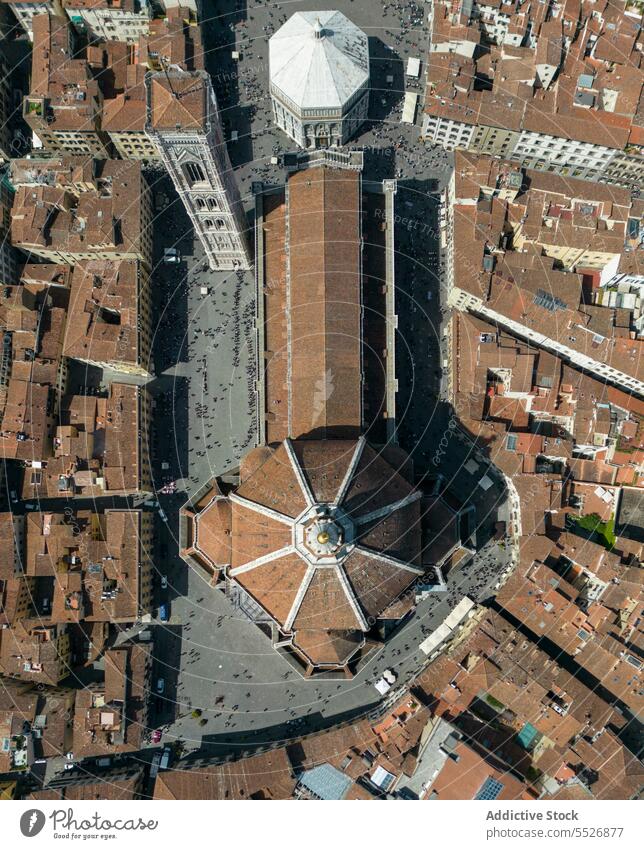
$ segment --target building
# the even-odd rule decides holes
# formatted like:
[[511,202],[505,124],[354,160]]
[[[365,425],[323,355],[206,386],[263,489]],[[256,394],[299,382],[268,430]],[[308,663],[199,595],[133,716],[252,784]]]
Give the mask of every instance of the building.
[[[608,519],[617,507],[611,493],[619,485],[639,485],[644,456],[641,452],[642,404],[630,394],[579,371],[548,351],[535,347],[492,324],[465,313],[456,313],[452,320],[453,357],[450,376],[453,402],[459,411],[461,425],[484,445],[494,463],[512,477],[522,471],[533,473],[542,462],[552,476],[556,467],[568,467],[571,495]],[[600,497],[582,488],[593,483],[605,487]]]
[[149,646],[141,644],[126,644],[105,652],[105,666],[104,681],[77,691],[73,721],[73,749],[75,758],[101,757],[135,751],[143,747],[147,722],[152,660]]
[[188,72],[171,70],[147,75],[146,79],[147,93],[147,116],[146,131],[154,141],[204,248],[211,267],[224,270],[248,269],[252,263],[246,219],[224,140],[216,99],[209,76],[203,71]]
[[[260,432],[269,444],[317,430],[320,436],[328,435],[324,414],[339,418],[344,410],[345,436],[368,431],[378,443],[395,438],[396,392],[394,230],[395,181],[368,184],[361,181],[362,156],[361,152],[315,151],[285,157],[290,176],[287,190],[255,185],[257,248],[256,277],[258,294],[259,386]],[[315,313],[343,328],[342,333],[329,336],[324,323],[311,330]]]
[[25,575],[24,568],[25,518],[11,513],[0,513],[0,542],[2,546],[0,557],[0,628],[7,628],[19,620],[27,618],[32,613],[33,587],[33,580]]
[[67,17],[46,14],[33,17],[33,43],[31,84],[30,93],[23,101],[23,118],[39,141],[48,150],[57,153],[105,158],[110,156],[109,139],[101,128],[101,115],[103,96],[96,69],[89,62],[89,50],[78,55],[75,49],[73,32]]
[[[538,796],[531,784],[504,761],[504,753],[483,753],[478,743],[432,712],[408,692],[368,717],[345,722],[334,728],[296,738],[282,747],[260,754],[245,751],[232,763],[209,763],[205,760],[159,772],[155,781],[154,799],[243,799],[352,800],[421,799],[435,798],[427,789],[435,778],[437,787],[446,798],[475,798],[485,789],[486,798],[494,787],[498,797],[531,800]],[[452,770],[461,759],[466,760],[473,774]]]
[[151,414],[149,394],[145,388],[111,382],[108,397],[86,396],[68,396],[63,399],[57,425],[53,437],[53,455],[38,467],[24,473],[22,495],[25,499],[60,498],[140,495],[153,491],[148,450]]
[[158,800],[190,799],[199,800],[271,800],[291,798],[295,785],[290,763],[284,749],[278,749],[248,758],[220,765],[191,770],[172,769],[159,772],[156,778],[153,799]]
[[55,158],[12,160],[12,182],[16,187],[11,232],[13,244],[23,250],[49,262],[75,265],[86,260],[137,260],[149,268],[152,256],[152,215],[150,191],[139,162],[67,157]]
[[33,513],[28,516],[25,535],[25,574],[35,578],[34,598],[43,619],[54,625],[70,625],[85,622],[136,622],[151,608],[152,568],[149,554],[152,537],[151,514],[135,510],[120,510],[108,509],[102,515],[84,511],[63,513]]
[[13,202],[13,190],[6,179],[1,179],[0,184],[0,280],[5,284],[14,285],[18,280],[18,253],[12,244],[10,239],[11,219],[10,215]]
[[4,459],[19,460],[28,465],[38,466],[50,454],[54,420],[67,378],[66,361],[63,355],[63,347],[69,291],[58,282],[50,279],[46,266],[41,266],[44,276],[32,275],[18,286],[5,286],[0,297],[0,327],[4,330],[3,361],[0,382],[0,450]]
[[631,299],[633,308],[611,308],[601,289],[613,278],[627,244],[627,229],[633,206],[628,190],[517,168],[512,162],[457,152],[455,166],[445,199],[446,212],[445,245],[449,303],[458,309],[465,310],[627,391],[644,394],[644,369],[641,340],[636,315],[636,298]]
[[61,0],[64,10],[77,31],[91,40],[117,41],[137,43],[140,36],[146,34],[154,11],[151,3],[146,0]]
[[623,4],[600,11],[583,2],[575,14],[549,4],[494,3],[474,2],[463,5],[447,0],[440,0],[431,7],[431,38],[423,130],[426,140],[451,150],[458,149],[512,159],[526,167],[574,177],[633,185],[640,185],[644,172],[641,97],[644,75],[640,66],[641,16],[626,13]]
[[367,117],[369,104],[369,53],[367,36],[339,11],[297,12],[269,39],[270,92],[275,123],[302,148],[324,148],[341,146],[354,136]]
[[8,677],[43,685],[55,686],[71,673],[71,646],[69,633],[65,624],[59,625],[47,624],[38,617],[21,619],[13,624],[11,628],[0,629],[0,673]]
[[25,798],[32,801],[53,801],[57,800],[78,801],[98,800],[103,801],[121,801],[138,799],[143,792],[145,784],[144,767],[128,766],[109,771],[101,770],[96,774],[92,774],[84,764],[82,773],[68,774],[57,776],[43,789],[30,792]]
[[463,741],[457,740],[437,775],[433,779],[425,791],[425,798],[438,801],[445,800],[527,801],[534,798],[524,783],[510,772],[503,760],[490,753],[481,753],[474,747]]
[[169,7],[168,3],[164,17],[158,17],[151,20],[147,31],[139,37],[139,63],[153,71],[179,68],[185,71],[196,71],[204,69],[204,56],[200,25],[195,12],[185,4]]
[[[579,676],[562,667],[553,656],[527,639],[524,631],[514,627],[505,617],[487,610],[470,633],[431,663],[411,687],[422,702],[431,702],[436,719],[420,750],[417,772],[410,783],[416,790],[435,789],[456,794],[453,798],[471,798],[483,784],[473,780],[479,767],[457,773],[452,768],[463,741],[480,756],[495,756],[507,768],[507,777],[513,784],[519,777],[532,784],[541,798],[631,798],[641,784],[642,766],[615,734],[626,727],[623,715],[600,696],[597,687],[583,684]],[[534,554],[544,550],[544,537],[525,541]],[[603,755],[590,756],[592,750]]]
[[97,367],[147,377],[151,369],[151,304],[149,274],[145,264],[135,261],[97,260],[76,264],[72,274],[68,324],[64,347],[65,355]]
[[0,54],[0,158],[5,160],[9,159],[12,153],[12,131],[14,124],[13,118],[14,106],[14,89],[12,84],[13,80],[12,70],[4,55]]
[[29,36],[30,41],[34,41],[33,32],[33,18],[44,14],[55,15],[63,15],[60,0],[29,0],[26,2],[22,2],[14,0],[2,0],[12,11],[19,24]]
[[0,691],[0,733],[1,767],[3,772],[17,770],[24,772],[41,758],[59,757],[72,750],[72,737],[69,716],[73,711],[75,693],[72,689],[45,687],[4,678]]
[[148,70],[159,71],[170,68],[191,71],[203,69],[203,51],[199,26],[193,12],[185,7],[172,7],[167,10],[165,17],[150,20],[148,29],[140,35],[135,63],[127,65],[123,91],[103,102],[102,126],[121,158],[154,161],[160,159],[159,151],[154,141],[145,131],[147,113],[146,108],[145,75]]
[[[184,508],[181,531],[183,555],[220,579],[236,605],[271,635],[276,648],[307,676],[325,672],[349,676],[381,639],[383,620],[400,620],[413,606],[414,597],[405,591],[426,572],[421,557],[421,491],[415,488],[410,458],[392,443],[383,448],[369,443],[362,433],[370,419],[364,414],[363,349],[367,337],[362,308],[370,285],[362,275],[362,196],[360,171],[350,167],[332,167],[324,160],[290,174],[286,190],[287,204],[279,193],[264,197],[262,226],[263,242],[258,258],[269,284],[263,311],[266,369],[263,407],[266,411],[266,443],[242,458],[236,485],[216,481]],[[283,287],[277,270],[280,263],[288,271]],[[274,274],[265,267],[267,256],[276,262]],[[288,341],[281,345],[277,333],[288,334]],[[279,218],[287,220],[288,242]],[[273,362],[270,351],[281,352]],[[408,604],[395,605],[404,596]]]
[[145,132],[146,116],[145,81],[146,68],[139,64],[128,65],[126,82],[124,91],[113,98],[103,101],[102,128],[107,133],[114,148],[122,159],[133,159],[152,163],[160,158],[155,144]]
[[497,596],[499,606],[538,638],[548,639],[596,679],[600,693],[607,693],[635,716],[641,712],[644,700],[641,691],[641,660],[632,652],[631,645],[640,639],[639,619],[644,603],[638,567],[623,566],[618,555],[608,552],[601,546],[574,534],[562,534],[548,547],[545,539],[541,547],[546,550],[536,555],[530,546],[524,547],[524,554],[517,568]]
[[0,539],[2,546],[0,553],[0,575],[3,580],[21,576],[24,572],[23,558],[24,554],[24,528],[25,520],[24,516],[17,515],[10,512],[2,512],[0,516]]

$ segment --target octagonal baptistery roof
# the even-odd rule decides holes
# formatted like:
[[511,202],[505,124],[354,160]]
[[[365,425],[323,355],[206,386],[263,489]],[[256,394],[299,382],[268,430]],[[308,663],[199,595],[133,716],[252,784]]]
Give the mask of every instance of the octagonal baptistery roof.
[[342,109],[359,88],[367,83],[369,78],[368,37],[344,15],[339,11],[296,12],[269,40],[269,63],[271,84],[300,109]]
[[225,498],[214,489],[212,498],[195,518],[194,547],[214,565],[224,568],[229,579],[236,582],[270,615],[284,634],[292,634],[292,645],[314,666],[343,666],[364,642],[364,633],[370,630],[376,619],[421,573],[420,493],[406,477],[407,459],[398,454],[393,465],[362,438],[355,440],[287,440],[276,447],[259,447],[250,452],[242,462],[240,486]]

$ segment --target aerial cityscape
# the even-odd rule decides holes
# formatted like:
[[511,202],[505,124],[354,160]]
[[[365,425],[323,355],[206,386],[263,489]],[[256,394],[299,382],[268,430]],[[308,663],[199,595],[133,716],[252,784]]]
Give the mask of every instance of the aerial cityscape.
[[476,800],[542,803],[641,799],[644,789],[643,736],[644,680],[644,3],[639,0],[340,0],[329,10],[307,0],[0,0],[0,798],[4,800]]

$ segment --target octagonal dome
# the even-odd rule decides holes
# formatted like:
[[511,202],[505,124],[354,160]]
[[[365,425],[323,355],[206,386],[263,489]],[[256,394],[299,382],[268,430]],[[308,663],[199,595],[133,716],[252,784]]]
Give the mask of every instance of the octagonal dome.
[[336,10],[315,12],[297,12],[270,38],[269,47],[270,83],[299,109],[341,110],[359,89],[367,83],[369,78],[368,37],[344,15]]
[[259,446],[248,454],[242,464],[240,485],[228,497],[230,514],[219,508],[216,516],[227,526],[196,537],[203,556],[214,563],[218,552],[209,550],[212,541],[230,540],[230,555],[225,566],[228,579],[236,583],[263,608],[313,665],[339,665],[363,643],[362,635],[370,630],[376,619],[423,571],[421,564],[420,493],[405,476],[406,462],[392,464],[362,438],[355,440],[287,440],[276,447]]

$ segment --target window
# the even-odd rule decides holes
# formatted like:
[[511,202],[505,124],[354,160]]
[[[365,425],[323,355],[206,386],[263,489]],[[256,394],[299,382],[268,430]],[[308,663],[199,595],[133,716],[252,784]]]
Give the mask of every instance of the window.
[[183,166],[185,175],[188,181],[191,185],[198,182],[205,182],[205,177],[204,172],[199,164],[195,162],[188,162]]

